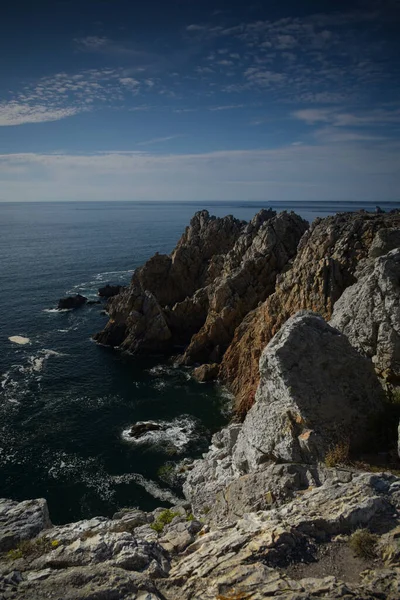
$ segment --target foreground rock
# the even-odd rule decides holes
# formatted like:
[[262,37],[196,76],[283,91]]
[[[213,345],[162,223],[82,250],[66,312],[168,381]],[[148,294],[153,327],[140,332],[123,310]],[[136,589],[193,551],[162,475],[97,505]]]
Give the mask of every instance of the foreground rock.
[[[368,259],[370,249],[374,248],[379,254],[381,245],[390,250],[384,238],[390,237],[392,245],[397,234],[392,232],[400,229],[400,212],[374,215],[361,211],[357,213],[344,213],[322,219],[316,219],[308,231],[304,234],[299,245],[297,254],[290,269],[278,278],[275,292],[259,307],[248,314],[237,328],[233,340],[223,358],[219,377],[225,381],[236,396],[236,411],[243,417],[254,402],[255,393],[259,382],[259,371],[258,364],[263,349],[289,317],[303,309],[314,311],[329,319],[332,313],[335,302],[339,299],[345,289],[356,282],[358,270],[362,261]],[[386,235],[384,230],[391,230]]]
[[17,546],[19,542],[30,539],[36,536],[43,530],[51,526],[47,505],[46,501],[42,499],[34,501],[28,500],[20,503],[10,500],[0,499],[0,552],[7,551]]
[[[400,247],[376,259],[371,270],[359,279],[357,283],[347,289],[336,303],[330,324],[344,333],[354,347],[367,357],[371,358],[376,370],[380,376],[394,383],[400,383]],[[400,231],[394,231],[391,236],[386,236],[400,245]],[[373,257],[382,247],[381,242],[373,247]]]
[[246,417],[234,451],[234,460],[242,472],[256,470],[257,465],[268,460],[306,463],[324,460],[329,450],[341,442],[350,443],[350,450],[358,449],[368,441],[369,428],[382,410],[385,397],[369,360],[362,357],[350,344],[347,338],[331,327],[321,317],[309,312],[301,312],[288,320],[267,346],[260,359],[260,382],[254,405]]
[[132,353],[171,353],[175,347],[189,346],[179,361],[186,364],[203,363],[219,363],[233,336],[235,329],[247,313],[274,291],[276,278],[296,252],[297,245],[307,226],[305,221],[293,213],[276,215],[273,211],[262,210],[249,224],[229,216],[221,219],[210,217],[207,211],[197,212],[171,256],[155,255],[141,268],[136,271],[128,288],[111,300],[108,307],[110,320],[105,329],[94,337],[99,343],[119,347]]
[[81,295],[82,294],[77,294],[77,295],[64,298],[59,300],[57,309],[61,310],[66,309],[74,309],[78,308],[82,306],[87,302],[87,298]]
[[[114,519],[98,518],[43,530],[31,543],[0,556],[0,593],[3,600],[41,600],[48,597],[69,600],[107,599],[120,600],[205,600],[245,598],[259,600],[271,597],[299,600],[311,598],[370,600],[379,598],[393,600],[399,598],[399,554],[396,549],[399,527],[400,479],[388,474],[359,473],[351,470],[332,469],[323,484],[316,483],[312,489],[294,490],[294,499],[268,510],[251,511],[230,523],[210,527],[199,522],[180,505],[168,511],[159,508],[151,513],[128,509],[116,514]],[[329,549],[337,556],[348,556],[348,537],[355,529],[367,526],[379,536],[375,558],[365,561],[353,562],[352,568],[359,568],[350,581],[336,577],[316,577],[312,575],[318,557]],[[296,564],[301,565],[302,577],[297,579],[290,574]],[[16,520],[14,526],[17,538],[19,525]]]
[[[236,499],[236,514],[253,506],[265,507],[278,497],[289,498],[293,489],[304,489],[322,477],[320,471],[301,468],[282,469],[275,463],[299,463],[313,465],[324,462],[329,452],[338,447],[345,452],[343,459],[347,459],[349,453],[372,443],[371,425],[383,410],[385,397],[371,363],[354,349],[344,335],[327,324],[322,317],[304,310],[288,320],[267,346],[260,360],[261,379],[254,404],[242,424],[232,425],[213,436],[211,451],[201,460],[196,460],[184,486],[184,491],[197,511],[206,506],[215,507],[215,496],[223,490],[225,504],[229,495]],[[271,488],[266,487],[265,474],[260,475],[256,472],[267,467]],[[240,487],[246,481],[246,490],[253,488],[249,498],[244,498]],[[234,481],[246,474],[252,474],[247,480]],[[270,491],[271,495],[262,494],[261,489]]]

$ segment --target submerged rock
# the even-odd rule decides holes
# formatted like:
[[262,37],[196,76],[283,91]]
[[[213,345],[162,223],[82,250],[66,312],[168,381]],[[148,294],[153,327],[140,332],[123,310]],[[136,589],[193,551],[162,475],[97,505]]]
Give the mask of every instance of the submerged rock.
[[81,295],[82,294],[77,294],[77,295],[64,298],[60,299],[58,303],[58,307],[56,307],[60,310],[65,309],[74,309],[78,308],[82,306],[87,302],[87,298]]
[[[340,299],[336,302],[330,323],[345,334],[353,346],[366,356],[372,359],[374,366],[379,375],[390,381],[400,383],[400,247],[376,259],[371,272],[360,278],[358,282],[346,289]],[[376,254],[376,245],[372,255]],[[400,236],[400,230],[395,234]]]
[[133,425],[128,433],[129,437],[132,437],[136,439],[151,431],[158,431],[162,429],[161,425],[153,422],[139,422]]

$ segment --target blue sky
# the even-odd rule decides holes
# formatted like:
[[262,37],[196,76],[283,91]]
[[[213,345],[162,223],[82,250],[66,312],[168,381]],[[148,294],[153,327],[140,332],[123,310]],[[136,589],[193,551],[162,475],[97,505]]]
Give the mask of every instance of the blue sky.
[[400,174],[400,0],[318,1],[261,0],[257,1],[159,0],[39,0],[35,3],[16,0],[2,11],[0,26],[0,201],[76,200],[399,200]]

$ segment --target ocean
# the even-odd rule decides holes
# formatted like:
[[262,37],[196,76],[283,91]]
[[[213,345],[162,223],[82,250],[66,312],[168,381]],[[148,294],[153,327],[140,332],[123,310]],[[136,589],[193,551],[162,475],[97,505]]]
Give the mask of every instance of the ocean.
[[[180,492],[168,476],[171,465],[201,455],[207,448],[211,435],[229,420],[231,399],[223,387],[193,382],[189,370],[176,368],[159,357],[143,358],[121,356],[117,351],[98,346],[91,339],[92,334],[101,330],[107,321],[101,305],[86,306],[75,311],[55,310],[59,298],[78,292],[95,300],[98,288],[107,283],[128,283],[133,270],[156,252],[170,253],[195,211],[205,208],[217,216],[231,215],[248,220],[261,208],[292,209],[310,221],[340,211],[360,209],[375,210],[375,205],[366,203],[190,202],[106,202],[56,203],[0,203],[0,496],[20,500],[42,496],[48,500],[52,522],[58,524],[99,515],[108,516],[123,506],[136,506],[147,511],[175,501]],[[151,419],[165,423],[165,431],[151,437],[151,443],[134,443],[125,433],[134,422]],[[28,338],[29,342],[23,345],[9,340],[13,335]],[[379,203],[383,209],[398,208],[400,203]]]

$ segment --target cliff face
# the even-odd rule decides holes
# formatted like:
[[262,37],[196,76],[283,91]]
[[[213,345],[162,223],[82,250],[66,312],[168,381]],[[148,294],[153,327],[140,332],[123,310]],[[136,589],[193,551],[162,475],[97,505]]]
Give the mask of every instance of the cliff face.
[[328,320],[332,313],[334,305],[346,288],[356,282],[357,270],[364,259],[368,259],[369,251],[380,231],[391,228],[400,229],[400,213],[372,215],[362,212],[337,215],[323,219],[317,219],[301,239],[296,256],[290,269],[277,279],[276,290],[262,305],[248,314],[237,328],[233,340],[223,358],[219,375],[228,385],[236,397],[236,412],[243,417],[252,405],[259,380],[259,360],[263,349],[289,317],[303,309],[315,311]]
[[274,291],[276,278],[295,254],[299,240],[307,227],[307,223],[294,213],[276,215],[274,211],[261,210],[248,225],[229,216],[219,220],[204,211],[196,214],[171,256],[156,255],[134,274],[130,286],[109,302],[110,320],[104,331],[94,336],[97,341],[104,344],[120,347],[133,353],[162,352],[172,352],[175,347],[188,346],[180,360],[184,364],[219,362],[232,339],[235,330],[246,314],[264,300]]

